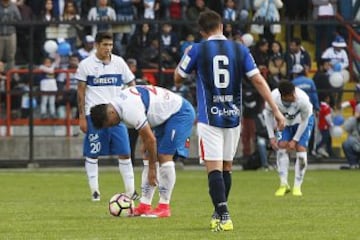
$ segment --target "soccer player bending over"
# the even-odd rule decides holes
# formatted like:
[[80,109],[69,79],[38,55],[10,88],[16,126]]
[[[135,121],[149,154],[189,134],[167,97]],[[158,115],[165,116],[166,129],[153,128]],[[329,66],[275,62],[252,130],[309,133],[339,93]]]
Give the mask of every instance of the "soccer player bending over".
[[288,152],[291,151],[296,151],[295,174],[294,185],[291,193],[295,196],[302,196],[301,186],[303,181],[307,166],[307,148],[314,124],[313,107],[307,94],[302,89],[295,87],[290,81],[281,81],[277,89],[274,89],[271,94],[273,99],[276,103],[286,119],[286,125],[283,131],[277,132],[275,137],[274,120],[273,122],[274,115],[268,104],[265,105],[264,113],[266,125],[272,148],[277,151],[277,166],[280,179],[280,188],[275,192],[275,196],[284,196],[291,191],[288,182],[289,159]]
[[230,217],[227,203],[231,185],[232,162],[236,152],[240,135],[240,126],[242,97],[242,81],[246,76],[250,79],[257,90],[268,103],[273,111],[279,127],[283,127],[285,120],[272,98],[270,90],[265,80],[261,75],[247,47],[239,43],[227,39],[223,34],[223,26],[221,16],[213,11],[206,11],[201,13],[198,22],[200,29],[200,33],[205,40],[198,44],[194,44],[187,49],[175,72],[174,79],[175,83],[179,83],[195,70],[197,75],[197,93],[198,119],[197,127],[199,140],[200,161],[205,163],[207,169],[209,192],[213,205],[215,209],[210,221],[210,230],[215,231],[233,231],[233,223]]
[[[170,207],[170,199],[176,181],[175,166],[173,160],[174,156],[179,156],[185,158],[188,156],[188,143],[195,117],[195,112],[193,107],[187,100],[176,94],[166,89],[149,85],[141,85],[128,88],[124,90],[108,104],[102,104],[92,107],[90,115],[93,123],[96,128],[105,128],[117,125],[121,122],[125,123],[129,128],[134,128],[138,131],[143,143],[148,159],[144,160],[144,166],[142,174],[142,193],[139,206],[134,211],[134,215],[150,215],[156,217],[167,217],[171,216]],[[155,189],[158,184],[160,197],[159,203],[155,209],[151,209],[151,204]],[[158,161],[160,166],[157,169]]]

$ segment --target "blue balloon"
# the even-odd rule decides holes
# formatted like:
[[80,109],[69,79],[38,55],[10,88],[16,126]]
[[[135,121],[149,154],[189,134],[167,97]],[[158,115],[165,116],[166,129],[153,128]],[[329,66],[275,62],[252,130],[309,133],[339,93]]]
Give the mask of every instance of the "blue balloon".
[[334,115],[333,122],[335,126],[341,126],[344,122],[344,117],[341,115],[336,115],[335,117]]
[[57,51],[59,55],[64,56],[70,55],[71,51],[71,47],[69,43],[65,42],[61,42],[58,46],[58,47]]
[[334,72],[341,72],[342,68],[340,63],[337,63],[332,66],[334,67],[332,67]]

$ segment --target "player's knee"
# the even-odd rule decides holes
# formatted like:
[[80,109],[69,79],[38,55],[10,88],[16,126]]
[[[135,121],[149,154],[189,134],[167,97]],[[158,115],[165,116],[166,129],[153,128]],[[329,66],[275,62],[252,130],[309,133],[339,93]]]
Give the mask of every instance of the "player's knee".
[[301,145],[297,144],[296,149],[297,152],[307,152],[307,148]]
[[286,149],[288,145],[288,144],[287,140],[286,142],[284,141],[280,141],[278,144],[279,148],[284,149]]

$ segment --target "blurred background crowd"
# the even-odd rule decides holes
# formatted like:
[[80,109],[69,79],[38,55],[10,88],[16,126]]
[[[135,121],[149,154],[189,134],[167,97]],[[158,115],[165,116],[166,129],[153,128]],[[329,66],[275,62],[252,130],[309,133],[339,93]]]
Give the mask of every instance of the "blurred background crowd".
[[[94,36],[99,31],[112,31],[114,38],[114,53],[122,56],[134,72],[139,83],[148,83],[165,87],[184,96],[195,105],[194,79],[190,78],[181,86],[173,86],[172,73],[187,46],[202,40],[195,22],[201,12],[211,9],[219,13],[224,18],[224,35],[249,47],[260,70],[273,90],[279,81],[285,79],[293,81],[308,92],[319,120],[318,131],[325,141],[309,150],[324,157],[332,156],[331,139],[326,136],[335,123],[327,120],[323,109],[328,105],[333,115],[343,115],[341,111],[349,107],[354,115],[356,111],[356,104],[360,102],[360,89],[358,73],[359,64],[358,49],[360,9],[360,1],[344,0],[157,0],[0,0],[0,96],[1,118],[5,118],[6,98],[6,79],[10,77],[11,103],[11,119],[28,118],[30,105],[34,108],[34,117],[41,119],[62,119],[66,117],[66,104],[71,107],[71,118],[77,119],[77,109],[76,96],[77,83],[73,76],[79,62],[94,52]],[[256,121],[263,108],[263,101],[248,81],[244,81],[244,92],[243,121],[247,127],[242,134],[244,156],[250,156],[253,151],[251,140],[256,141],[258,133],[254,130]],[[29,69],[29,65],[39,71],[32,76],[15,71],[6,75],[11,69]],[[348,82],[355,83],[350,85],[349,93],[344,98],[344,88]],[[29,101],[30,79],[35,99]]]

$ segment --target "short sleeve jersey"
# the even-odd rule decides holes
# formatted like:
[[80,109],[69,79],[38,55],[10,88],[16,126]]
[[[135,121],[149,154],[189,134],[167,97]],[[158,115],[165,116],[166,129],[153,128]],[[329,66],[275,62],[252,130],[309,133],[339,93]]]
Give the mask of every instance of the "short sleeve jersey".
[[111,103],[115,108],[121,119],[128,127],[140,129],[148,123],[149,123],[151,127],[155,127],[161,125],[175,113],[179,111],[182,105],[183,101],[182,97],[164,88],[148,85],[135,86],[124,89],[118,96],[111,101]]
[[226,128],[238,127],[241,116],[242,94],[242,79],[246,77],[251,77],[259,72],[254,60],[247,47],[239,43],[227,39],[222,35],[208,37],[208,40],[192,45],[191,49],[185,53],[180,62],[178,67],[178,71],[181,76],[185,77],[195,69],[197,76],[196,84],[197,90],[198,121],[212,126]]
[[[310,101],[308,95],[304,91],[297,87],[295,87],[295,94],[296,98],[295,102],[293,102],[288,106],[284,105],[281,99],[281,95],[278,88],[274,89],[271,93],[272,97],[279,109],[286,119],[286,126],[290,126],[298,124],[307,119],[313,114],[313,107]],[[271,112],[272,111],[268,103],[266,101],[265,107],[265,111]]]
[[115,97],[116,97],[123,87],[123,85],[128,83],[135,79],[135,77],[124,60],[120,57],[115,55],[111,55],[111,60],[109,64],[105,64],[97,58],[94,53],[87,58],[81,61],[76,72],[75,77],[78,81],[84,81],[87,85],[85,97],[85,111],[86,115],[90,115],[90,108],[95,105],[100,104],[108,103]]

